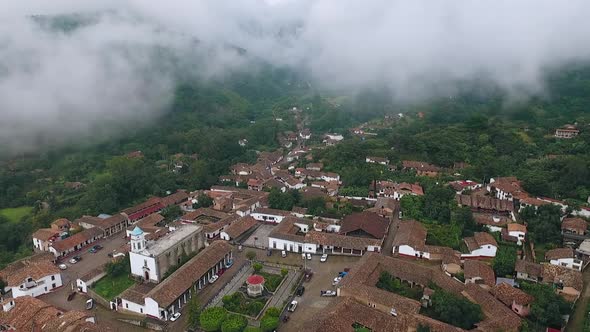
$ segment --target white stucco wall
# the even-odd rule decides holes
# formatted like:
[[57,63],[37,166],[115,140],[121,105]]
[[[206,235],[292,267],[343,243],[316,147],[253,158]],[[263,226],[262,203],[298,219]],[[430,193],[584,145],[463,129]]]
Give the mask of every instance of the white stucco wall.
[[[36,280],[37,286],[29,288],[22,289],[18,286],[11,288],[12,292],[12,296],[15,298],[19,297],[26,296],[36,297],[50,292],[53,290],[62,286],[61,274],[58,273],[53,275],[48,275],[38,280]],[[54,280],[51,280],[53,276]],[[52,286],[55,284],[55,287]]]
[[555,265],[561,266],[576,270],[581,271],[582,267],[582,262],[579,260],[577,260],[577,263],[574,263],[574,258],[562,258],[560,259],[550,260],[550,264]]
[[[264,214],[262,213],[257,212],[253,212],[249,215],[252,217],[256,220],[269,222],[280,223],[285,217],[281,215]],[[263,218],[267,217],[266,218],[266,219]]]
[[472,251],[470,254],[462,254],[461,257],[495,257],[497,249],[497,247],[493,245],[484,245],[477,249]]
[[130,257],[131,273],[137,276],[144,277],[144,272],[143,268],[146,261],[149,269],[149,279],[156,282],[160,281],[160,276],[158,276],[158,270],[156,266],[156,262],[155,258],[142,255],[138,253],[131,252],[129,253]]

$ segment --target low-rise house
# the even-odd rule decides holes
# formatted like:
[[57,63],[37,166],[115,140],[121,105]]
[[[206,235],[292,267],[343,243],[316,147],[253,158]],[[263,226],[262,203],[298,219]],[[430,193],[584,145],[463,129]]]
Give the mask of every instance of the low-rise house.
[[[129,225],[129,220],[125,214],[120,213],[104,218],[83,216],[83,217],[76,220],[82,228],[91,229],[98,229],[103,232],[102,237],[108,237],[117,234],[126,230]],[[146,217],[150,215],[148,214]]]
[[64,311],[53,306],[39,299],[28,296],[24,296],[15,299],[11,298],[5,298],[1,301],[2,307],[2,311],[0,311],[0,325],[2,331],[23,331],[46,332],[76,332],[80,331],[87,332],[108,332],[112,330],[107,326],[97,324],[94,316],[88,311]]
[[545,253],[545,259],[551,264],[560,266],[580,271],[582,270],[583,262],[574,256],[574,252],[572,248],[557,248],[549,250]]
[[490,182],[487,186],[487,191],[491,193],[494,197],[501,200],[505,200],[512,201],[515,199],[519,199],[523,198],[528,197],[528,193],[525,192],[521,185],[521,181],[520,181],[515,177],[500,177],[496,178],[491,178]]
[[38,251],[48,251],[51,244],[55,241],[60,239],[60,232],[54,230],[50,228],[41,228],[36,231],[32,234],[32,238],[34,249]]
[[465,260],[464,265],[464,275],[466,284],[472,283],[477,284],[487,289],[492,288],[495,284],[495,277],[493,269],[488,265],[480,261],[476,260]]
[[517,259],[515,264],[516,278],[519,279],[526,280],[534,282],[539,282],[542,277],[542,266],[539,264],[520,259]]
[[299,132],[299,137],[305,140],[309,140],[311,137],[311,132],[308,128],[304,128],[303,130]]
[[575,125],[568,124],[564,126],[555,130],[555,135],[553,135],[557,138],[564,139],[569,139],[578,136],[579,132]]
[[511,308],[515,313],[522,317],[525,317],[529,315],[531,306],[534,300],[532,296],[506,283],[500,283],[493,288],[492,293],[495,297],[507,306]]
[[533,197],[523,197],[519,199],[519,212],[526,208],[527,207],[533,207],[536,211],[540,206],[552,204],[552,203]]
[[0,271],[0,278],[6,282],[6,286],[3,291],[14,298],[25,296],[29,296],[36,297],[50,292],[53,290],[62,286],[62,280],[60,270],[54,263],[54,257],[49,253],[41,253],[25,258],[10,264]]
[[313,226],[313,222],[311,220],[298,218],[291,216],[285,216],[282,220],[268,235],[268,248],[298,253],[303,252],[315,253],[317,249],[316,244],[307,244],[305,240],[305,235],[310,231]]
[[515,210],[513,202],[505,200],[502,200],[488,196],[471,194],[473,195],[464,195],[456,195],[456,200],[460,206],[469,206],[473,212],[482,213],[486,213],[501,216],[508,216],[514,221],[516,220],[515,213],[514,215]]
[[274,223],[280,223],[283,219],[291,214],[289,211],[267,208],[259,208],[250,214],[251,217],[258,221]]
[[462,271],[460,252],[454,250],[449,248],[443,255],[441,261],[441,267],[444,272],[451,275],[454,275]]
[[590,259],[590,239],[585,239],[581,243],[576,250],[576,255],[584,261],[589,261]]
[[370,238],[375,239],[383,239],[387,234],[390,222],[388,219],[382,217],[375,213],[364,211],[365,212],[353,213],[344,217],[341,222],[340,234],[349,236]]
[[380,252],[383,240],[381,239],[377,239],[349,236],[327,232],[309,231],[305,236],[305,245],[308,249],[311,249],[310,244],[316,245],[316,249],[314,253],[322,254],[326,253],[334,255],[346,255],[361,256],[367,252]]
[[[422,224],[413,220],[408,221],[402,221],[400,222],[393,241],[393,253],[397,253],[404,256],[423,258],[427,233],[426,230]],[[430,257],[424,257],[428,259]]]
[[565,235],[569,234],[576,235],[584,236],[587,232],[588,224],[584,219],[576,217],[572,218],[565,218],[562,220],[561,227],[562,234]]
[[369,189],[374,191],[374,196],[379,197],[389,197],[399,201],[404,195],[409,195],[420,196],[424,195],[423,188],[419,184],[401,183],[396,183],[389,181],[378,181],[373,183],[373,188]]
[[463,238],[469,252],[468,254],[462,254],[462,258],[492,257],[495,257],[498,246],[496,241],[493,236],[488,233],[484,232],[476,232],[473,237]]
[[553,286],[557,294],[562,295],[567,300],[571,302],[575,302],[583,289],[583,282],[582,273],[579,271],[556,265],[548,264],[542,264],[542,282]]
[[248,190],[261,191],[262,191],[264,182],[263,180],[257,179],[251,178],[253,179],[249,179],[247,183]]
[[461,194],[466,191],[469,190],[475,190],[482,187],[482,184],[469,180],[456,180],[458,181],[453,181],[448,184],[455,190],[457,194]]
[[305,168],[308,170],[317,171],[321,171],[324,165],[322,164],[324,163],[308,163]]
[[246,233],[250,233],[251,231],[255,229],[259,222],[251,216],[246,216],[240,218],[233,222],[223,230],[220,234],[220,239],[228,241],[235,241],[240,238]]
[[412,170],[416,171],[416,175],[423,176],[435,177],[442,171],[440,167],[424,162],[420,161],[402,160],[402,168],[406,170]]
[[524,242],[526,237],[527,232],[527,228],[525,225],[516,223],[509,223],[506,228],[507,234],[510,237],[515,239],[517,244],[521,246]]
[[49,251],[57,258],[65,256],[71,253],[81,249],[99,240],[104,237],[104,232],[100,229],[95,227],[95,228],[86,229],[79,232],[71,236],[60,241],[55,242],[50,245]]
[[208,284],[211,277],[218,274],[220,270],[228,268],[233,260],[233,247],[225,241],[215,241],[196,255],[157,285],[143,284],[137,284],[128,289],[121,294],[121,309],[133,312],[164,321],[169,320],[174,313],[179,312],[189,302],[192,297],[197,295],[199,291]]
[[306,187],[306,184],[300,180],[296,178],[292,177],[289,177],[283,182],[287,188],[295,190],[298,190],[303,188]]
[[130,223],[132,223],[149,215],[160,211],[166,207],[163,205],[160,197],[153,197],[142,203],[132,207],[123,210],[122,213],[126,216]]
[[473,216],[476,222],[477,223],[484,226],[491,232],[501,232],[506,229],[507,225],[513,221],[510,218],[500,215],[488,213],[473,213]]
[[87,293],[89,287],[102,278],[106,275],[105,266],[101,265],[87,272],[82,276],[76,280],[76,286],[78,291],[83,293]]
[[367,164],[368,163],[384,165],[389,165],[389,159],[381,157],[367,156],[365,160]]
[[126,237],[130,237],[131,234],[135,227],[139,227],[147,234],[151,234],[159,232],[167,233],[168,231],[166,227],[162,227],[158,226],[165,218],[159,213],[155,213],[144,218],[135,223],[135,225],[129,226],[126,230]]

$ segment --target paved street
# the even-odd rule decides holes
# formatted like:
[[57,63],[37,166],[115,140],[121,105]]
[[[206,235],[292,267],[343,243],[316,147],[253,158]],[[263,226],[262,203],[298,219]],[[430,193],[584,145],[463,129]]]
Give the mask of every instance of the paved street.
[[392,256],[393,252],[393,241],[396,233],[399,226],[400,221],[399,216],[400,206],[398,201],[396,204],[393,214],[393,220],[390,225],[387,236],[384,241],[382,251],[383,255]]
[[[110,261],[111,257],[108,257],[108,253],[123,250],[127,245],[127,240],[123,238],[124,233],[120,233],[108,238],[100,240],[76,252],[70,254],[61,260],[59,263],[63,263],[68,266],[67,270],[62,271],[63,282],[64,286],[72,281],[75,284],[76,279],[99,266],[103,265]],[[88,252],[88,249],[97,244],[99,244],[105,248],[93,254]],[[67,261],[74,256],[79,256],[83,259],[75,264],[71,264]]]
[[[294,286],[297,282],[301,274],[300,270],[293,269],[289,269],[289,273],[281,285],[275,292],[269,303],[268,307],[276,307],[282,309],[289,299],[293,291]],[[280,271],[274,271],[271,273],[280,273]]]
[[331,297],[320,297],[320,290],[336,290],[332,285],[332,280],[337,276],[338,272],[342,271],[347,267],[352,267],[361,257],[339,256],[329,256],[328,261],[322,264],[319,260],[319,256],[314,256],[312,260],[308,262],[308,267],[311,268],[314,274],[310,282],[304,282],[305,292],[303,296],[294,298],[298,301],[298,307],[294,313],[285,313],[291,317],[288,323],[282,323],[279,327],[279,331],[292,332],[299,332],[303,331],[302,325],[304,321],[320,310],[328,306],[335,299]]

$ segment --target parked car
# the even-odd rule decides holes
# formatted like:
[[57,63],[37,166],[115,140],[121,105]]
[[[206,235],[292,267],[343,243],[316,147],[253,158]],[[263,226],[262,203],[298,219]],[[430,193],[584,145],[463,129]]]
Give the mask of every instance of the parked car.
[[95,248],[93,247],[89,249],[88,252],[93,253],[93,254],[97,252],[98,250]]
[[311,254],[309,253],[306,254],[307,260],[311,260],[312,258]]
[[342,278],[346,276],[348,273],[349,272],[343,271],[341,273],[340,271],[338,276]]
[[320,262],[326,262],[327,258],[328,258],[328,254],[323,254],[320,259]]
[[73,256],[69,261],[69,263],[74,264],[75,264],[81,260],[81,257],[79,256]]
[[294,300],[289,304],[287,311],[288,310],[290,312],[294,312],[298,304],[298,302]]
[[305,270],[304,279],[306,281],[310,281],[311,277],[312,279],[313,273],[311,269],[307,269]]
[[172,322],[177,320],[181,315],[181,313],[179,312],[174,313],[170,318],[170,322],[171,320]]
[[97,250],[100,250],[104,248],[100,245],[98,244],[93,247],[94,248]]
[[217,275],[212,275],[214,276],[210,277],[208,281],[210,282],[208,283],[213,283],[218,280],[219,276]]
[[340,284],[339,283],[342,279],[342,277],[338,277],[334,278],[334,279],[332,283],[333,286]]
[[303,260],[307,259],[306,258],[306,254],[304,253],[301,254]]
[[303,295],[305,291],[305,287],[301,285],[301,286],[298,287],[295,293],[296,296],[301,296]]
[[337,295],[336,291],[330,290],[321,290],[321,294],[319,295],[326,297],[333,297]]
[[272,251],[273,250],[269,249],[267,251],[267,256],[272,256]]
[[283,258],[287,257],[287,254],[285,250],[283,250],[281,251],[281,255]]
[[63,264],[59,264],[58,266],[61,270],[65,270],[67,269],[67,265],[62,263]]
[[94,306],[94,301],[92,298],[86,301],[86,308],[87,310],[91,310]]

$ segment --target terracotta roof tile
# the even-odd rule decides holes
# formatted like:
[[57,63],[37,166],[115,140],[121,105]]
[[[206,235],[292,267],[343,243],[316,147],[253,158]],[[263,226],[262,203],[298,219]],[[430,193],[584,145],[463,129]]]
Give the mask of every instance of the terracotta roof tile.
[[396,246],[407,245],[415,249],[421,249],[424,247],[427,235],[427,231],[422,224],[413,220],[408,221],[401,221],[398,228],[393,241],[393,245]]
[[26,278],[30,277],[37,281],[43,277],[60,273],[59,269],[53,262],[55,258],[52,253],[47,252],[37,254],[17,261],[10,264],[0,271],[0,277],[11,287],[17,286],[24,282]]
[[588,224],[584,219],[580,218],[566,218],[562,220],[561,229],[570,229],[577,230],[582,232],[586,232],[588,225]]
[[527,305],[531,304],[534,300],[532,296],[506,283],[502,283],[495,286],[492,291],[492,294],[503,303],[508,306],[512,306],[513,302],[520,305]]
[[518,261],[517,259],[515,266],[515,270],[516,272],[525,273],[529,275],[530,276],[540,277],[542,274],[542,265],[531,262],[525,260],[519,259]]
[[258,224],[258,221],[253,218],[249,216],[244,217],[240,218],[225,228],[224,232],[228,234],[230,238],[234,239],[245,233],[247,231]]
[[376,213],[366,212],[355,213],[345,216],[341,222],[340,233],[345,235],[348,233],[361,230],[369,234],[375,238],[380,239],[384,238],[389,227],[389,220],[380,216]]
[[491,267],[484,263],[477,260],[465,260],[464,265],[464,275],[466,279],[475,278],[479,277],[483,280],[484,284],[493,287],[495,284],[495,276],[493,271]]
[[92,227],[94,228],[86,229],[67,238],[60,241],[57,241],[52,244],[52,247],[59,253],[66,251],[91,239],[94,237],[98,237],[103,235],[103,231],[96,227]]
[[166,308],[179,297],[206,273],[228,254],[232,251],[233,247],[225,241],[216,241],[204,249],[177,270],[171,275],[160,283],[145,296],[152,298],[162,307]]
[[545,253],[545,259],[548,260],[553,260],[567,258],[574,258],[574,252],[572,248],[557,248],[549,250]]

